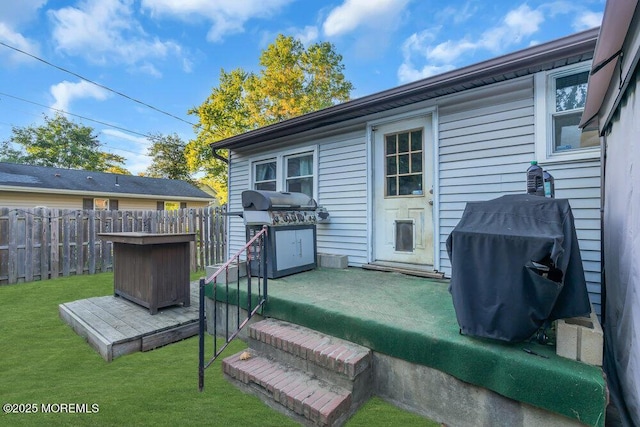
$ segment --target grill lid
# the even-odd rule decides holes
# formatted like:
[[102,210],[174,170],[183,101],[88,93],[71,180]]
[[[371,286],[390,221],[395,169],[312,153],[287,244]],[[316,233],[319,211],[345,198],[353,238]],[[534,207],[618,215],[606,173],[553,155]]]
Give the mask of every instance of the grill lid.
[[304,193],[290,192],[283,192],[260,190],[247,190],[242,192],[242,205],[245,210],[265,211],[290,209],[288,210],[314,210],[318,207],[315,200]]

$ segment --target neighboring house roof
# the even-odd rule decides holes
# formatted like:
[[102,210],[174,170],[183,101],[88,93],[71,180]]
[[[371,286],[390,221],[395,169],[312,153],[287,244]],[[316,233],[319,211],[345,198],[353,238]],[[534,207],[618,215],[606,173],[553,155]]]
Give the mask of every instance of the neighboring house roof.
[[340,104],[228,138],[211,144],[212,149],[239,148],[362,117],[394,108],[507,80],[592,59],[599,28],[589,30],[455,70]]
[[[626,1],[607,1],[600,30],[588,85],[587,99],[580,126],[585,127],[595,124],[603,130],[624,93],[629,82],[628,78],[621,83],[613,97],[613,105],[606,111],[601,111],[611,82],[616,72],[627,77],[635,68],[639,60],[637,52],[625,52],[623,57],[623,46],[627,37],[638,2],[637,0],[628,0]],[[639,37],[636,33],[629,37]],[[624,62],[623,66],[619,62]]]
[[43,192],[61,194],[79,194],[87,196],[106,196],[111,197],[124,196],[142,198],[174,198],[182,200],[194,200],[201,201],[213,199],[210,195],[186,181],[89,171],[17,164],[0,162],[0,190],[30,192]]

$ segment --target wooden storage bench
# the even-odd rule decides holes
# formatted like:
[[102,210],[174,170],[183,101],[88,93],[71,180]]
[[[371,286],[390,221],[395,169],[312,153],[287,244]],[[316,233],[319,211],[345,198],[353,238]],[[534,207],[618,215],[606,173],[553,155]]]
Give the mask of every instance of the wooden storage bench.
[[182,303],[185,307],[190,305],[190,242],[195,241],[195,233],[161,234],[134,232],[123,232],[121,233],[99,233],[100,238],[113,242],[114,264],[114,294],[122,297],[148,308],[151,314],[156,314],[159,308]]

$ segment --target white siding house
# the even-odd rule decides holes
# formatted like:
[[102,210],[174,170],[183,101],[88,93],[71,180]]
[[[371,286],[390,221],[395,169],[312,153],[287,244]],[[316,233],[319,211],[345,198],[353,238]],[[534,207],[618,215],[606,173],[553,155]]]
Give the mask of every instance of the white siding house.
[[[533,159],[555,177],[556,197],[569,199],[573,211],[590,296],[596,310],[600,314],[600,150],[598,138],[579,137],[577,125],[582,109],[555,103],[566,88],[586,87],[586,80],[598,33],[595,29],[332,107],[214,143],[212,149],[229,149],[229,211],[242,211],[241,192],[248,189],[289,190],[288,162],[306,163],[305,178],[314,182],[307,190],[330,214],[330,221],[317,225],[318,252],[348,255],[349,265],[357,267],[374,263],[389,263],[442,272],[447,278],[452,273],[444,242],[461,217],[467,201],[482,201],[526,191],[525,171]],[[246,241],[241,218],[230,217],[229,249],[232,254]]]

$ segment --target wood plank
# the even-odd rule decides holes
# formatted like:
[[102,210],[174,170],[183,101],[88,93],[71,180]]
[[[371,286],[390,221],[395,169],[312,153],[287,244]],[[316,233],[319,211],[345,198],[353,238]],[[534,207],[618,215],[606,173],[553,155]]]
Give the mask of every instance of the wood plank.
[[68,324],[77,334],[86,339],[90,346],[92,347],[108,362],[112,361],[111,342],[101,335],[94,333],[95,331],[88,322],[84,320],[81,316],[69,309],[68,304],[59,304],[59,317]]
[[365,264],[361,266],[363,269],[379,271],[386,272],[396,272],[409,275],[427,278],[442,279],[444,278],[444,273],[410,269],[406,268],[400,268],[384,266],[373,264]]
[[88,235],[87,256],[88,260],[88,274],[95,274],[96,270],[96,260],[97,256],[96,249],[96,236],[95,217],[96,211],[92,210],[88,212],[88,227],[87,231]]
[[70,222],[70,218],[71,213],[67,210],[62,210],[62,241],[63,245],[62,274],[64,277],[69,276],[70,272],[71,257],[70,232],[71,226]]
[[28,209],[23,212],[25,212],[25,260],[24,258],[25,273],[24,278],[25,282],[29,282],[33,281],[34,273],[34,259],[33,255],[34,243],[34,221],[35,209]]
[[9,219],[9,230],[8,253],[8,283],[11,284],[17,283],[18,277],[18,236],[18,212],[15,210],[11,210],[8,215]]
[[41,229],[40,238],[40,280],[46,280],[50,278],[50,218],[51,212],[49,209],[41,208],[40,213],[41,221],[40,225]]
[[111,347],[111,359],[110,361],[118,357],[129,354],[141,351],[142,341],[142,337],[131,340],[123,342],[113,343]]
[[194,322],[154,334],[142,337],[141,351],[147,351],[194,336],[198,334],[199,329],[199,325],[198,321],[194,321]]
[[101,336],[106,342],[114,342],[126,339],[126,335],[125,335],[108,323],[92,312],[92,306],[87,304],[87,300],[80,300],[70,303],[64,304],[69,312],[74,313],[76,317],[83,320],[86,324],[90,326],[90,330],[92,334]]
[[145,330],[138,327],[138,325],[132,322],[128,322],[125,316],[120,315],[120,311],[113,312],[107,311],[100,302],[106,300],[108,305],[113,306],[115,297],[107,296],[109,297],[100,297],[83,300],[87,305],[88,309],[97,317],[101,319],[111,327],[119,331],[123,335],[123,339],[139,336],[146,332]]
[[84,218],[83,211],[78,211],[75,216],[75,242],[76,254],[75,271],[76,275],[80,275],[84,274]]
[[60,209],[56,209],[51,211],[51,225],[50,229],[51,233],[50,256],[50,272],[51,278],[57,278],[59,275],[59,235],[60,231],[59,222]]
[[92,303],[99,307],[106,313],[118,317],[137,331],[137,335],[142,335],[158,329],[170,326],[165,324],[158,320],[149,319],[151,316],[147,309],[134,303],[119,297],[111,296],[92,301]]

